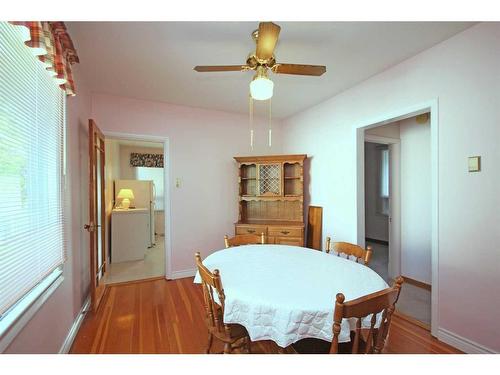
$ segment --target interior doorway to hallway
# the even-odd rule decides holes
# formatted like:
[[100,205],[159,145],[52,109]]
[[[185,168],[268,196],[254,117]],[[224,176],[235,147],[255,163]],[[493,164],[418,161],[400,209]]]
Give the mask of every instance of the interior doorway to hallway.
[[429,113],[423,113],[418,115],[364,129],[364,233],[366,244],[373,248],[373,255],[370,267],[378,273],[390,284],[396,276],[402,275],[406,281],[397,308],[399,312],[429,329],[431,325],[432,252],[431,183],[431,151]]

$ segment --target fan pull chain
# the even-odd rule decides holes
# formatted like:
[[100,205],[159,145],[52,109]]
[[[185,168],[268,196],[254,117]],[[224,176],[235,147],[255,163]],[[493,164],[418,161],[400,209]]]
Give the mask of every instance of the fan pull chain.
[[253,100],[250,94],[249,95],[249,118],[250,138],[250,144],[251,150],[253,150],[254,142],[254,135],[253,116],[253,110],[254,112],[253,104]]
[[272,108],[271,97],[269,100],[269,124],[268,137],[268,141],[269,147],[272,147]]

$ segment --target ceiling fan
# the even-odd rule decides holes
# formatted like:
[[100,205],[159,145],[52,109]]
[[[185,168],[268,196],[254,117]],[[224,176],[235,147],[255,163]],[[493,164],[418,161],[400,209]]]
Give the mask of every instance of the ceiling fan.
[[244,71],[255,70],[256,73],[250,85],[250,93],[253,99],[258,100],[266,100],[271,98],[273,94],[274,83],[269,78],[268,72],[269,70],[276,74],[286,74],[316,76],[320,76],[326,72],[326,66],[313,65],[291,64],[277,63],[274,55],[274,51],[281,28],[277,25],[271,22],[260,22],[258,30],[253,31],[252,37],[256,43],[256,50],[248,55],[245,65],[196,66],[193,69],[198,72],[213,72]]

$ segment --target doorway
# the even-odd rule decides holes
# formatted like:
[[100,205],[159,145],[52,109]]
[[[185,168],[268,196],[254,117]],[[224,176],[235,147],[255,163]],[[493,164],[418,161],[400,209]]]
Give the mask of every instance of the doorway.
[[389,169],[389,145],[384,143],[380,139],[377,141],[370,141],[369,133],[365,133],[365,233],[366,246],[370,246],[373,250],[372,258],[369,266],[376,271],[387,283],[391,283],[395,273],[389,271],[389,225],[390,217],[389,200],[392,196],[390,194],[390,180],[392,176]]
[[373,248],[373,256],[370,265],[388,284],[392,284],[395,277],[402,275],[407,283],[401,294],[397,309],[399,313],[417,321],[426,328],[430,327],[431,313],[431,280],[430,180],[430,137],[428,113],[420,115],[365,130],[365,235],[366,245]]
[[111,284],[166,277],[168,260],[167,256],[168,240],[167,226],[169,211],[168,194],[166,166],[169,161],[167,157],[167,140],[145,137],[105,133],[106,164],[105,179],[105,222],[107,233],[105,250],[109,265],[104,283]]
[[[357,157],[358,243],[372,246],[374,253],[371,267],[390,284],[395,276],[401,275],[406,279],[397,308],[399,312],[430,330],[433,335],[437,335],[437,248],[437,102],[432,101],[416,107],[386,115],[373,121],[367,121],[357,126]],[[416,130],[426,132],[425,148],[415,140],[418,134],[409,130]],[[404,126],[404,135],[398,134],[400,125]]]

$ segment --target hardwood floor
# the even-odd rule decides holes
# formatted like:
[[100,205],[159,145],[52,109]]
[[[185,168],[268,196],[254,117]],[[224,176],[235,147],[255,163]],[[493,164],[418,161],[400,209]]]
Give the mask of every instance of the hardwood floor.
[[[89,311],[73,343],[70,353],[203,353],[206,346],[207,334],[204,318],[202,294],[198,285],[193,284],[193,278],[187,278],[172,281],[156,280],[109,286],[97,314]],[[394,315],[385,352],[390,353],[461,353],[458,350],[430,336],[429,332],[399,316]],[[278,347],[271,341],[252,342],[252,353],[278,353]],[[221,343],[214,343],[214,351],[222,351]]]

